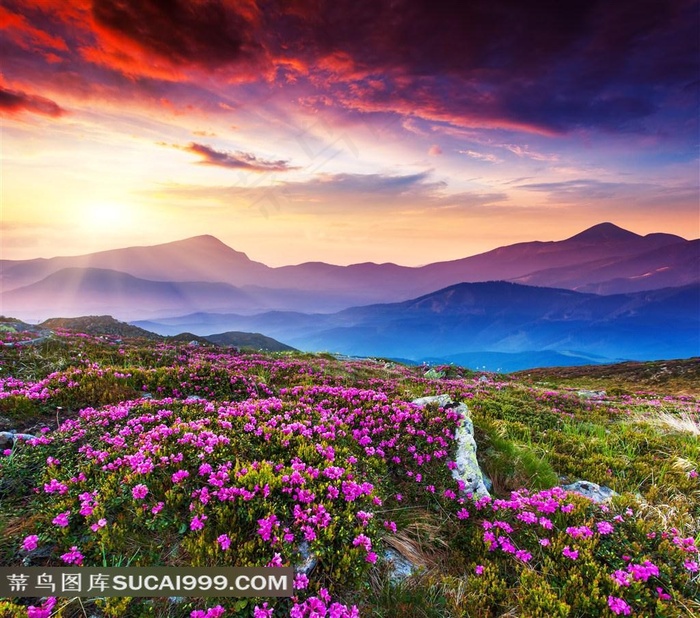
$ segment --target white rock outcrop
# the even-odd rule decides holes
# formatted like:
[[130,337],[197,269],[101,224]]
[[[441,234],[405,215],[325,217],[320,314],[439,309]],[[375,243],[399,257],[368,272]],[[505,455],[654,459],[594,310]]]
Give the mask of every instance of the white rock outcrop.
[[455,438],[457,443],[455,458],[456,468],[452,470],[453,479],[464,482],[464,491],[477,499],[485,496],[490,495],[484,481],[484,477],[477,460],[477,446],[475,441],[473,424],[468,407],[463,403],[456,404],[449,395],[438,395],[415,399],[412,403],[423,407],[430,404],[435,404],[445,409],[452,409],[461,416],[461,421],[457,429]]

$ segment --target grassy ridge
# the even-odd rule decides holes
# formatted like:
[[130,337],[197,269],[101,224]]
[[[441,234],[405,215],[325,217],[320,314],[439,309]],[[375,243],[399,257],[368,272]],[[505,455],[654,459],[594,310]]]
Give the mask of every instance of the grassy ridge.
[[619,395],[621,390],[630,393],[645,390],[658,395],[700,395],[700,357],[689,359],[655,361],[651,362],[628,362],[609,365],[532,369],[514,373],[513,378],[529,383],[545,381],[554,385],[596,389],[606,389],[616,391]]
[[[295,598],[283,600],[190,599],[174,604],[165,599],[97,599],[89,602],[89,616],[269,616],[311,616],[312,609],[328,616],[597,616],[630,615],[688,616],[700,611],[697,544],[700,509],[698,399],[693,393],[695,361],[665,364],[674,377],[654,392],[634,387],[636,377],[659,368],[602,368],[570,374],[551,369],[515,376],[479,376],[454,366],[425,369],[375,361],[339,361],[330,357],[298,354],[240,354],[211,347],[106,338],[65,333],[31,345],[3,349],[0,377],[0,414],[6,427],[31,431],[38,439],[8,448],[0,462],[0,559],[3,565],[188,565],[299,565],[310,552],[317,564],[307,576],[297,576]],[[482,468],[493,482],[492,497],[473,502],[452,477],[457,419],[449,410],[411,405],[412,398],[443,393],[470,406]],[[558,487],[579,478],[609,486],[620,494],[610,505],[598,505]],[[390,547],[416,564],[416,573],[404,582],[395,582],[385,558]],[[26,616],[29,603],[39,608],[43,600],[0,601],[5,616]],[[64,616],[83,615],[76,602],[63,598],[50,610]]]

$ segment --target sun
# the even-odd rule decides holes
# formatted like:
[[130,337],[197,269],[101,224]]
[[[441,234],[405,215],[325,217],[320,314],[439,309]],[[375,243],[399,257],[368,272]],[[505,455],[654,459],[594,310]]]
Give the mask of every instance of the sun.
[[103,233],[122,229],[129,226],[132,222],[133,215],[132,208],[124,203],[107,201],[97,201],[86,203],[81,210],[82,219],[81,223],[84,228],[92,232],[99,232]]
[[88,207],[89,212],[88,215],[90,220],[93,225],[112,225],[119,224],[126,209],[122,205],[111,203],[97,203]]

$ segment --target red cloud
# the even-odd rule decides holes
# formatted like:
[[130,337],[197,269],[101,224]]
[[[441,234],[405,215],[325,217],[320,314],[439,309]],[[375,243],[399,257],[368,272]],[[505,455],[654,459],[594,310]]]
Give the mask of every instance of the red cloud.
[[13,115],[26,111],[33,113],[54,117],[58,117],[66,113],[58,104],[51,100],[37,95],[28,94],[24,92],[11,90],[0,86],[0,113]]
[[129,75],[146,76],[169,80],[182,80],[189,69],[214,71],[226,68],[245,68],[255,64],[263,49],[256,37],[260,20],[256,5],[253,1],[231,3],[218,0],[175,0],[165,3],[154,0],[140,0],[136,2],[115,2],[111,0],[94,0],[92,9],[93,25],[100,44],[93,46],[84,46],[81,51],[85,60],[113,68]]
[[65,41],[61,38],[36,27],[29,23],[24,15],[15,13],[0,5],[0,29],[6,31],[5,35],[21,48],[29,50],[32,50],[38,47],[56,50],[67,51],[68,47]]

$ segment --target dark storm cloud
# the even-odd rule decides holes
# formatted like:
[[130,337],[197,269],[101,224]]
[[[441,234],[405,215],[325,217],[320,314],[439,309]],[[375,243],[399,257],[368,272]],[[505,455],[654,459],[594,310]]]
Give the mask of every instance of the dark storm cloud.
[[272,161],[261,159],[252,154],[238,151],[234,153],[216,150],[206,145],[195,143],[191,143],[184,147],[176,147],[189,152],[194,153],[201,157],[200,164],[257,172],[288,171],[296,168],[290,166],[288,161],[282,160]]
[[[91,5],[80,0],[71,10],[58,0],[43,0],[41,10],[50,11],[52,23],[66,15],[61,41],[80,30],[80,42],[68,41],[71,48],[79,47],[82,61],[128,75],[171,82],[190,82],[190,69],[215,73],[225,83],[264,81],[273,89],[295,83],[295,99],[314,107],[331,106],[368,113],[387,112],[465,127],[514,129],[546,134],[559,134],[579,130],[675,134],[675,139],[683,139],[673,127],[697,128],[697,77],[700,71],[699,3],[694,0],[471,0],[467,2],[428,0],[95,0]],[[38,10],[23,0],[11,0],[11,7],[35,19],[27,36],[38,38]],[[72,72],[88,72],[83,65],[73,65]],[[75,11],[84,11],[79,21]]]
[[16,114],[24,111],[54,117],[58,117],[66,113],[58,104],[51,100],[43,97],[0,87],[0,113]]
[[238,9],[231,8],[237,5],[219,0],[137,0],[94,0],[92,12],[97,25],[126,42],[174,64],[197,65],[214,68],[233,62],[259,51],[259,47],[252,37],[257,10],[244,2],[238,3]]

